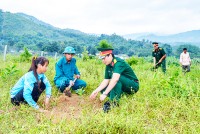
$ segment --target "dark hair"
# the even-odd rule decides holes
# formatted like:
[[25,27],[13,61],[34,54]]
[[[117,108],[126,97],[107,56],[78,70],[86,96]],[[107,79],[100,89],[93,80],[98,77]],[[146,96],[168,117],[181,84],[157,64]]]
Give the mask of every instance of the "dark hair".
[[187,50],[187,48],[183,48],[183,50]]
[[112,53],[105,55],[107,56],[112,55],[113,59],[114,58],[114,54]]
[[46,62],[47,63],[49,64],[49,60],[44,57],[40,56],[42,57],[36,57],[36,56],[32,58],[32,63],[30,69],[29,68],[28,72],[33,71],[35,77],[37,81],[39,90],[40,90],[40,83],[38,79],[38,75],[36,69],[37,71],[38,65],[38,64],[42,64],[40,65],[44,66]]

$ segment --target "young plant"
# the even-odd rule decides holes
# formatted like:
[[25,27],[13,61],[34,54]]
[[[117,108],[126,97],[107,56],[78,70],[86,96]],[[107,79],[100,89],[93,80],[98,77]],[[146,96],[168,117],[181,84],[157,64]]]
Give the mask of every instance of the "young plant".
[[81,96],[82,96],[85,91],[83,88],[84,87],[81,88],[76,90],[76,93]]

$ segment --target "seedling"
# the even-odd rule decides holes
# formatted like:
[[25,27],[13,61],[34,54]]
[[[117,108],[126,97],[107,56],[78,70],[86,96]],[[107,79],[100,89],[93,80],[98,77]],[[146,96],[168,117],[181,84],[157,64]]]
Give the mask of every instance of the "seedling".
[[76,90],[76,93],[81,96],[82,96],[85,91],[83,88],[84,87],[81,88]]

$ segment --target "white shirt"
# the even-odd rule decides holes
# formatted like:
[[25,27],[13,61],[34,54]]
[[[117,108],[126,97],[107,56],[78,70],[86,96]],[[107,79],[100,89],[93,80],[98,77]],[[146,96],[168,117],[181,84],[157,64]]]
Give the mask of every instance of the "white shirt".
[[180,56],[180,63],[183,65],[190,65],[191,60],[190,57],[189,53],[187,51],[186,53],[182,52]]

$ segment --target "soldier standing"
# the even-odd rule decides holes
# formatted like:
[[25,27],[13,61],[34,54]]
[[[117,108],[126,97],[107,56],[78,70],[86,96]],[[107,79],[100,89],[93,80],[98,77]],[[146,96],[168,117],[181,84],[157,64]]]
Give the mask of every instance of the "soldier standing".
[[166,57],[166,54],[163,48],[159,47],[157,42],[153,42],[152,44],[153,44],[154,49],[152,53],[153,58],[154,62],[154,66],[156,70],[158,67],[162,67],[162,71],[165,73],[166,73],[166,59],[165,61]]

